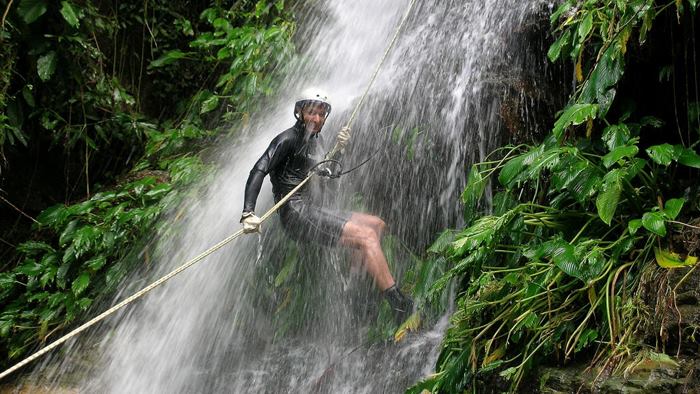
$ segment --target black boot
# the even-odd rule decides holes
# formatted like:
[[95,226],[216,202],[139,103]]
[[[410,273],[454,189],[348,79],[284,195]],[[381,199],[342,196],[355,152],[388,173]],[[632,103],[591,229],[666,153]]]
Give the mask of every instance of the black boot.
[[413,313],[413,300],[409,297],[405,296],[397,287],[396,285],[392,285],[391,287],[383,291],[382,294],[389,304],[392,310],[396,324],[401,324]]

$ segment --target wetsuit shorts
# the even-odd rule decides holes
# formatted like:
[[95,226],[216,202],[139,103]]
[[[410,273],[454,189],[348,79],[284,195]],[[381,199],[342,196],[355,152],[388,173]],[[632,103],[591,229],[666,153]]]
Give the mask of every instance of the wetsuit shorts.
[[327,246],[336,246],[341,236],[344,225],[350,219],[351,213],[331,210],[309,204],[302,200],[290,201],[280,210],[280,216],[283,227],[288,236],[298,241],[305,242],[312,242]]

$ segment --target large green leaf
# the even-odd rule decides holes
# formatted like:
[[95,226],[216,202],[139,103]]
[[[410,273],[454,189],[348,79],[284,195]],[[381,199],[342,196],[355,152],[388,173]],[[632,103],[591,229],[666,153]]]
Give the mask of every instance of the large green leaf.
[[19,266],[13,270],[16,272],[21,273],[28,276],[36,276],[43,271],[43,266],[32,259],[28,259]]
[[646,212],[642,218],[642,225],[649,231],[657,235],[662,236],[666,236],[666,229],[664,221],[664,217],[662,213],[658,212]]
[[656,163],[664,166],[668,166],[673,160],[677,160],[680,154],[680,152],[676,146],[673,146],[667,143],[652,146],[646,149],[646,151],[650,158]]
[[553,133],[557,139],[560,139],[566,129],[567,128],[572,125],[579,125],[590,119],[595,119],[599,106],[596,104],[574,104],[567,107],[559,117],[555,123],[553,130]]
[[549,250],[549,255],[556,266],[566,274],[577,278],[581,278],[581,272],[579,268],[579,261],[575,258],[574,249],[568,242],[562,240],[558,240],[551,243]]
[[68,243],[72,242],[78,224],[78,220],[73,220],[64,228],[59,237],[59,246],[63,247],[67,245]]
[[700,169],[700,156],[694,150],[687,148],[681,150],[677,160],[681,164],[689,167],[696,168]]
[[619,52],[619,48],[612,44],[602,55],[596,64],[594,69],[584,84],[579,98],[579,102],[599,104],[598,113],[599,116],[604,116],[609,108],[615,95],[614,85],[619,81],[624,71],[624,66],[623,55]]
[[85,262],[84,265],[88,267],[90,269],[94,271],[97,271],[101,269],[106,263],[106,257],[103,255],[99,255]]
[[578,31],[579,41],[582,42],[587,38],[592,29],[593,25],[593,12],[588,12],[581,22],[578,27]]
[[82,272],[73,282],[71,286],[73,293],[77,296],[84,292],[84,291],[88,286],[90,282],[90,276],[88,272]]
[[636,156],[639,150],[636,145],[627,145],[623,146],[619,146],[615,148],[610,152],[604,156],[602,160],[603,164],[606,168],[610,168],[613,164],[619,161],[624,158],[628,158]]
[[685,202],[685,198],[678,198],[676,199],[670,199],[665,203],[664,212],[668,217],[668,218],[672,220],[676,218],[680,212]]
[[17,8],[17,11],[20,16],[27,24],[31,24],[44,14],[47,10],[47,6],[45,0],[21,0]]
[[561,53],[562,48],[566,46],[569,42],[571,38],[571,34],[569,30],[566,30],[550,47],[547,54],[548,58],[553,62],[558,59]]
[[631,137],[630,131],[627,125],[623,123],[612,125],[607,126],[604,130],[601,138],[606,144],[609,150],[611,151],[620,146],[626,145]]
[[219,104],[219,96],[215,95],[212,95],[201,103],[200,114],[203,114],[211,111],[217,108]]
[[571,2],[565,1],[558,6],[558,7],[550,16],[550,24],[554,24],[558,21],[560,17],[569,11],[572,7],[572,6]]
[[462,201],[465,206],[465,218],[470,221],[475,212],[477,206],[486,188],[487,178],[483,177],[477,165],[473,165],[469,173],[467,184],[461,196]]
[[633,219],[628,222],[628,229],[631,235],[634,235],[642,226],[642,220],[640,219]]
[[572,192],[574,198],[580,203],[586,203],[600,188],[602,186],[603,178],[598,170],[592,166],[587,166],[580,172],[576,178],[567,186]]
[[41,57],[37,61],[37,72],[41,80],[45,81],[49,80],[54,73],[56,68],[56,52],[51,51]]
[[75,10],[72,4],[68,1],[61,1],[62,6],[60,12],[68,24],[74,28],[78,28],[80,23],[78,14]]
[[511,184],[516,177],[518,175],[524,170],[525,166],[523,163],[526,155],[521,155],[509,160],[506,164],[501,170],[499,174],[499,181],[502,185],[507,186],[511,186]]
[[149,67],[154,68],[162,67],[166,65],[170,64],[180,59],[186,58],[191,53],[187,53],[180,50],[172,50],[167,52],[157,59],[150,63]]
[[622,179],[624,175],[624,171],[621,169],[615,169],[604,176],[603,187],[596,200],[596,205],[599,216],[603,222],[609,225],[616,210],[622,189]]
[[17,246],[17,250],[24,253],[28,255],[34,255],[38,253],[49,252],[55,252],[54,248],[44,242],[36,241],[29,241],[21,243]]

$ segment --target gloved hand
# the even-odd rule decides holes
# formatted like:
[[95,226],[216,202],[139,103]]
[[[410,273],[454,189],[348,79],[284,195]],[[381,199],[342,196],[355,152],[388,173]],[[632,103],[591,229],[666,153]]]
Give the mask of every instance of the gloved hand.
[[338,150],[340,150],[344,149],[346,145],[347,145],[351,137],[350,131],[351,133],[351,131],[350,127],[343,127],[336,137],[336,146]]
[[243,229],[244,233],[251,233],[260,232],[260,224],[263,221],[252,212],[244,212],[240,220],[243,225]]
[[339,171],[340,173],[340,166],[336,162],[330,161],[319,164],[315,171],[319,176],[330,178],[336,178],[340,176]]

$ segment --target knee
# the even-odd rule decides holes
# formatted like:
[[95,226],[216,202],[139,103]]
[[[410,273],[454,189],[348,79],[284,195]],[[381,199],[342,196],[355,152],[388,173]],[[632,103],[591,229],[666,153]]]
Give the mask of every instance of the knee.
[[378,238],[382,238],[381,237],[386,227],[386,223],[380,218],[376,216],[371,216],[371,219],[368,224],[375,232]]
[[377,217],[376,220],[375,230],[380,238],[386,227],[386,223],[380,218]]
[[362,227],[360,236],[361,242],[361,246],[366,249],[378,247],[380,244],[379,239],[379,235],[374,228],[370,227]]

